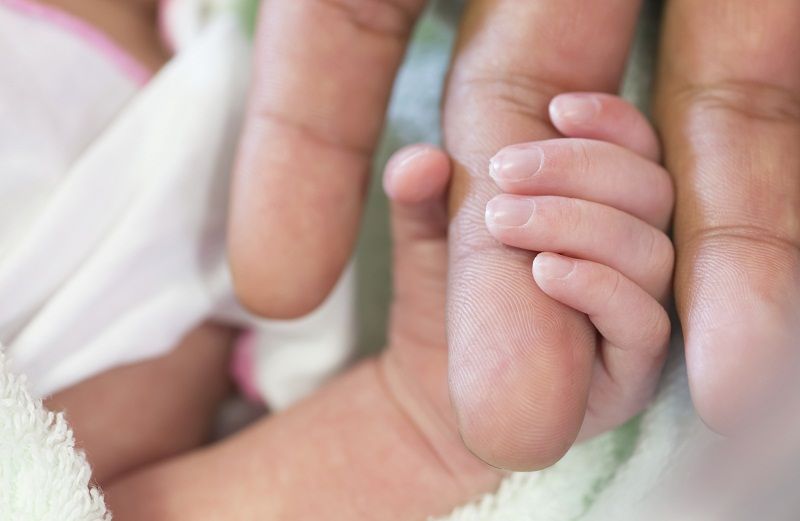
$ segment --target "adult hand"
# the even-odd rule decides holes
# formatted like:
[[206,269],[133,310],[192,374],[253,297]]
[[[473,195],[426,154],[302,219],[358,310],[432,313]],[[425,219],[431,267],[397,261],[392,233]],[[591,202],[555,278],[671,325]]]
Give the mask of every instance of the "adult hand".
[[[556,136],[547,119],[547,103],[561,91],[617,91],[639,6],[639,0],[522,2],[513,0],[471,0],[467,9],[449,84],[445,113],[446,142],[456,160],[449,314],[451,392],[465,443],[479,456],[492,464],[518,470],[551,465],[572,444],[583,422],[596,348],[596,335],[585,317],[546,297],[530,280],[530,254],[511,250],[493,240],[484,226],[484,204],[498,191],[488,177],[489,158],[505,145]],[[231,226],[231,258],[238,295],[252,310],[274,317],[294,316],[311,310],[327,293],[351,253],[362,204],[363,187],[394,77],[414,20],[423,7],[423,0],[376,1],[341,0],[281,2],[267,0],[262,8],[257,45],[256,72],[234,186]]]
[[666,18],[660,66],[656,113],[663,133],[666,164],[675,177],[678,198],[675,225],[677,254],[676,297],[685,335],[688,370],[695,404],[704,420],[717,430],[731,429],[752,410],[763,406],[763,398],[775,398],[785,370],[797,370],[800,332],[800,89],[800,5],[796,0],[757,2],[746,0],[672,0],[666,4]]
[[337,280],[354,247],[372,155],[381,130],[392,85],[415,20],[426,0],[263,0],[257,33],[254,77],[233,186],[230,233],[230,252],[235,285],[240,300],[254,311],[273,318],[294,317],[312,311],[324,298]]

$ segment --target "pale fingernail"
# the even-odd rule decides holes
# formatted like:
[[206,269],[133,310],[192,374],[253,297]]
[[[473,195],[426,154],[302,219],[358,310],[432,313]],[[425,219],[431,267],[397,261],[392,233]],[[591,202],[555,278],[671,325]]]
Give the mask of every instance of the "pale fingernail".
[[575,262],[567,258],[557,255],[540,254],[534,260],[533,266],[534,276],[540,278],[554,280],[567,278],[571,274],[575,267]]
[[601,108],[600,100],[596,96],[589,94],[567,94],[557,96],[551,103],[551,109],[553,113],[554,119],[560,119],[575,125],[585,125],[592,121],[599,113]]
[[490,160],[490,176],[494,179],[500,181],[517,181],[526,179],[536,174],[541,168],[543,161],[543,150],[539,147],[536,146],[532,147],[510,147],[502,150]]
[[383,180],[384,189],[390,196],[394,190],[394,176],[397,171],[403,169],[407,164],[411,162],[419,156],[430,152],[432,148],[427,145],[422,144],[420,145],[411,145],[397,151],[391,156],[385,167],[385,174]]
[[524,225],[530,220],[534,210],[534,203],[530,199],[515,197],[498,196],[487,203],[485,216],[487,223],[505,227],[516,227]]

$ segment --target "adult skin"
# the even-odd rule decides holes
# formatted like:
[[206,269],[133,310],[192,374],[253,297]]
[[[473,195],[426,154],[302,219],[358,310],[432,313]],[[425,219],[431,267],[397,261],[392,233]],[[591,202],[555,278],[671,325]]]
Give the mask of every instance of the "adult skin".
[[499,192],[487,174],[491,156],[508,144],[558,137],[547,116],[547,105],[554,96],[565,91],[617,91],[626,60],[640,3],[632,0],[532,2],[493,0],[472,0],[464,16],[450,76],[444,112],[445,143],[455,162],[454,185],[451,192],[450,271],[448,302],[448,334],[450,349],[450,390],[463,439],[474,453],[493,465],[516,470],[538,469],[553,464],[571,446],[583,424],[588,433],[597,421],[591,408],[592,374],[596,361],[597,336],[586,317],[548,298],[529,278],[532,254],[499,245],[487,232],[484,216],[486,203]]
[[688,370],[695,404],[704,420],[718,430],[729,431],[781,390],[783,372],[797,370],[800,326],[800,78],[800,3],[794,0],[755,2],[744,0],[672,0],[666,3],[666,16],[660,61],[656,114],[663,134],[666,164],[675,178],[678,195],[675,222],[675,237],[677,253],[676,296],[685,335]]
[[385,186],[392,199],[392,225],[395,287],[388,346],[378,357],[365,360],[290,409],[254,423],[250,427],[215,444],[132,472],[104,487],[108,504],[117,520],[303,520],[310,519],[403,521],[447,513],[454,507],[496,487],[502,475],[467,452],[458,436],[446,386],[447,347],[444,327],[447,256],[445,193],[450,169],[446,155],[419,146],[393,162],[392,174],[385,177]]
[[[501,246],[489,236],[483,221],[485,202],[498,193],[488,179],[489,158],[504,145],[556,136],[547,119],[547,102],[559,92],[583,90],[616,92],[640,4],[635,0],[524,2],[513,0],[472,0],[467,9],[450,80],[445,111],[445,139],[457,163],[453,207],[450,294],[450,366],[451,392],[464,441],[478,456],[498,466],[517,469],[539,468],[555,462],[575,440],[585,415],[597,338],[585,317],[544,296],[530,280],[530,256]],[[423,0],[339,0],[284,2],[269,0],[263,5],[258,33],[256,71],[234,185],[230,238],[234,278],[241,300],[256,312],[275,317],[295,316],[310,310],[325,297],[352,251],[372,152],[378,139],[391,87],[414,21],[424,6]]]

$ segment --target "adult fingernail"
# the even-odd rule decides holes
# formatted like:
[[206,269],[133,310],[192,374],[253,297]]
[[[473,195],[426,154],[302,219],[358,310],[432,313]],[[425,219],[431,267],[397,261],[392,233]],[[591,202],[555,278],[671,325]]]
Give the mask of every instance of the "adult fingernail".
[[534,203],[530,199],[517,197],[503,196],[498,196],[487,203],[486,212],[486,219],[487,223],[505,227],[517,227],[526,224],[530,219],[534,210]]
[[559,119],[570,123],[574,125],[585,125],[592,121],[599,113],[601,108],[600,100],[596,96],[589,94],[563,94],[554,98],[551,103],[551,110],[553,115],[553,119]]
[[543,152],[541,148],[537,146],[531,147],[510,147],[502,150],[490,160],[490,176],[497,181],[518,181],[526,179],[536,174],[541,168],[543,161]]
[[552,280],[557,279],[565,279],[571,274],[575,267],[574,261],[559,255],[539,254],[534,260],[533,266],[534,276],[538,278],[548,279]]

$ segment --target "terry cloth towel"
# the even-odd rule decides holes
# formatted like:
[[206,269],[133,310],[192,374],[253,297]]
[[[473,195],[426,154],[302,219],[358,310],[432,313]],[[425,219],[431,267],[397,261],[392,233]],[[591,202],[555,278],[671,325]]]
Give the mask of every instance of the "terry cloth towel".
[[83,453],[76,450],[74,437],[63,415],[47,411],[40,400],[33,398],[26,388],[26,377],[11,373],[0,349],[0,520],[5,521],[111,521],[111,515],[107,512],[101,492],[91,484],[91,471]]

